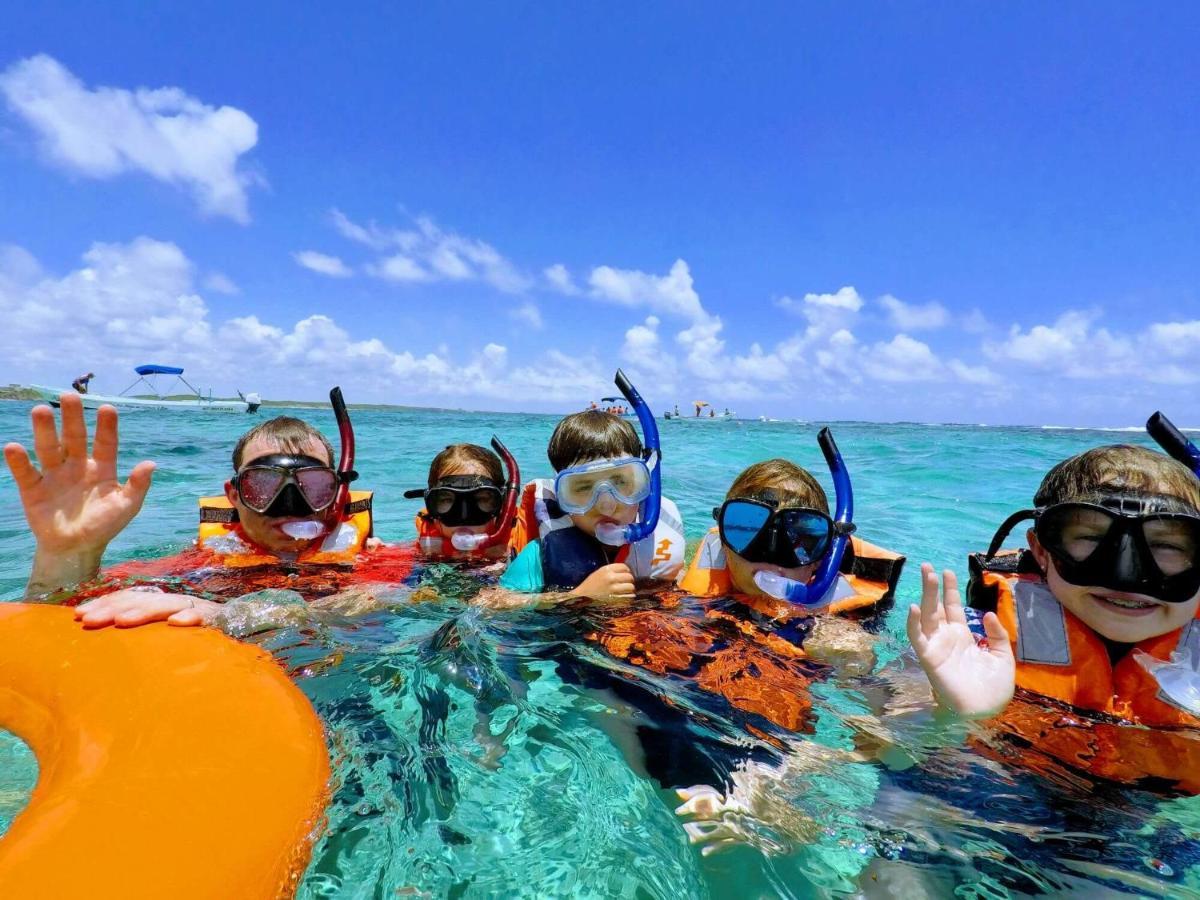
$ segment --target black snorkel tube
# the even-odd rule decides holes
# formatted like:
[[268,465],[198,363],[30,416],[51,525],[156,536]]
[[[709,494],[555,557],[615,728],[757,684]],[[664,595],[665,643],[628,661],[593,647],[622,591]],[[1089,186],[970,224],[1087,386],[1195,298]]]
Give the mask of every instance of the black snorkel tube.
[[490,548],[508,540],[509,532],[516,520],[521,480],[519,468],[515,458],[497,436],[493,435],[491,441],[492,448],[504,462],[507,474],[507,486],[504,503],[491,528],[486,533],[455,532],[451,537],[451,542],[455,549],[461,552],[479,552]]
[[831,590],[838,576],[849,538],[855,529],[853,522],[853,492],[851,480],[846,466],[829,428],[820,430],[818,441],[831,475],[835,490],[834,537],[829,550],[808,582],[802,583],[762,569],[754,575],[756,584],[771,596],[808,607],[822,606],[832,599]]
[[642,432],[644,450],[643,455],[650,471],[650,495],[641,503],[640,520],[623,528],[605,532],[597,529],[597,536],[603,543],[615,546],[635,543],[653,534],[658,525],[661,503],[661,451],[659,434],[655,418],[647,403],[622,371],[618,368],[613,381],[636,413]]
[[1147,420],[1146,431],[1166,453],[1189,468],[1193,473],[1200,477],[1200,449],[1177,428],[1161,411],[1157,411]]
[[340,456],[336,471],[341,485],[335,502],[339,522],[346,518],[349,505],[350,491],[350,483],[359,477],[354,469],[355,451],[355,440],[353,428],[340,388],[335,385],[329,395],[339,430]]

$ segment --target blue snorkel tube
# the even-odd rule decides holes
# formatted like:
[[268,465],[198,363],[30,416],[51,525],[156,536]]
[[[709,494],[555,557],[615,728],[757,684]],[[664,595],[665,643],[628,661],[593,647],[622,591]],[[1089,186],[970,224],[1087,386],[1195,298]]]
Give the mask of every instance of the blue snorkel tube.
[[824,606],[831,598],[831,591],[837,579],[850,535],[854,532],[853,515],[853,492],[851,480],[844,461],[828,427],[819,432],[818,441],[831,475],[835,490],[834,538],[828,552],[807,584],[764,571],[755,574],[755,583],[770,595],[797,604],[810,607]]
[[612,545],[633,544],[653,534],[659,521],[661,494],[661,452],[659,434],[655,418],[648,405],[637,390],[619,368],[615,376],[615,384],[636,412],[643,435],[644,455],[650,469],[650,494],[641,504],[639,521],[624,527],[621,531],[613,534],[597,535],[604,543]]
[[1168,455],[1185,465],[1200,478],[1200,449],[1189,439],[1160,411],[1156,411],[1147,421],[1146,428],[1148,433]]

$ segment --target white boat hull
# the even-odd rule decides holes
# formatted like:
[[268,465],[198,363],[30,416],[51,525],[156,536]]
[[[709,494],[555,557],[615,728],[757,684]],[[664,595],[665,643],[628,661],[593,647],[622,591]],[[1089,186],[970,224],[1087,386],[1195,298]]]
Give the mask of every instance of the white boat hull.
[[[203,398],[177,400],[106,395],[89,393],[80,395],[85,409],[96,409],[103,405],[110,405],[123,409],[169,409],[185,411],[207,411],[237,413],[255,412],[259,408],[259,404],[241,400],[210,400]],[[73,393],[73,391],[47,387],[39,385],[30,385],[43,400],[55,407],[59,406],[59,396],[64,393]]]

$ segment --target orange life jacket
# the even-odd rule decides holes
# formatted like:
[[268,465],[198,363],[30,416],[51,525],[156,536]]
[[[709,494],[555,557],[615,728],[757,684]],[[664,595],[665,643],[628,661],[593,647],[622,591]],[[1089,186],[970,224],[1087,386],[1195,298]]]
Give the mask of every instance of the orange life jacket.
[[[242,532],[237,522],[236,510],[224,495],[199,498],[200,518],[198,545],[218,558],[222,565],[233,568],[274,565],[279,562],[278,556],[260,551]],[[372,491],[351,491],[345,519],[321,543],[306,550],[298,556],[297,563],[308,565],[351,565],[362,551],[366,540],[373,535]]]
[[1102,638],[1058,602],[1023,550],[986,559],[981,554],[971,557],[972,578],[968,593],[972,607],[995,611],[1009,634],[1017,662],[1016,683],[1020,689],[1037,698],[1049,698],[1071,709],[1049,708],[1042,702],[1022,701],[1021,696],[996,720],[1001,730],[1014,734],[1037,750],[1097,776],[1128,783],[1152,781],[1178,790],[1200,793],[1200,719],[1167,696],[1152,673],[1137,660],[1138,651],[1163,662],[1170,661],[1173,653],[1192,653],[1192,660],[1200,660],[1200,613],[1180,629],[1138,642],[1114,666]]
[[[828,606],[828,612],[839,613],[875,607],[892,599],[906,557],[873,545],[852,534],[843,558],[833,602]],[[706,534],[688,568],[678,581],[679,589],[698,597],[722,596],[735,593],[724,547],[720,540],[718,529],[714,527]]]
[[1166,663],[1174,652],[1190,652],[1200,659],[1200,613],[1184,627],[1137,643],[1113,666],[1103,639],[1056,600],[1041,575],[983,569],[980,575],[982,582],[975,595],[994,597],[994,609],[1011,638],[1017,662],[1017,686],[1030,692],[1137,724],[1159,727],[1200,727],[1200,719],[1165,696],[1154,676],[1137,659],[1138,650]]

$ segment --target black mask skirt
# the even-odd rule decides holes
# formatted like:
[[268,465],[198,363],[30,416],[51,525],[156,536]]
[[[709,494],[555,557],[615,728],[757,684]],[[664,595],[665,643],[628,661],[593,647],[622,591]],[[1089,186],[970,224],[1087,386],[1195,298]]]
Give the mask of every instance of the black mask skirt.
[[1122,494],[1103,497],[1094,502],[1067,502],[1015,514],[1005,523],[1006,531],[1022,519],[1034,519],[1034,533],[1052,558],[1060,578],[1075,586],[1094,586],[1125,593],[1145,595],[1169,603],[1187,602],[1200,590],[1200,512],[1172,496]]

